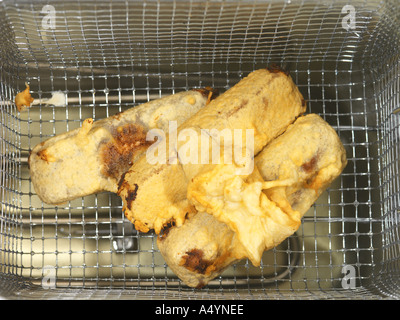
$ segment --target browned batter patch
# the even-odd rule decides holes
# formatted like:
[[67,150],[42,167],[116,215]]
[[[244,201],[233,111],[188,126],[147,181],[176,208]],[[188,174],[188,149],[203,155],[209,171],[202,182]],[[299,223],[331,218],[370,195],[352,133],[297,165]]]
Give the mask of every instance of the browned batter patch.
[[127,206],[130,210],[131,209],[132,203],[136,198],[137,194],[138,186],[137,184],[134,184],[134,189],[129,189],[126,198]]
[[[176,224],[175,219],[171,219],[170,221],[164,224],[158,235],[160,240],[163,241],[165,240],[169,233],[172,228],[175,227]],[[194,206],[193,207],[192,205],[188,207],[188,212],[186,212],[185,216],[185,220],[189,219],[193,214],[197,213],[197,211]]]
[[48,162],[46,163],[53,162],[55,161],[55,158],[51,155],[48,153],[47,149],[44,149],[37,152],[37,156],[42,160]]
[[175,226],[175,222],[176,221],[172,220],[165,225],[164,225],[159,234],[159,239],[162,241],[164,241],[168,235],[170,230]]
[[120,191],[122,187],[129,188],[129,183],[125,181],[125,175],[130,171],[128,171],[124,172],[121,176],[120,180],[118,182],[118,191],[117,193],[119,196],[120,192]]
[[103,164],[102,174],[108,177],[114,178],[119,181],[121,176],[125,172],[131,167],[133,158],[148,148],[153,142],[151,141],[146,141],[146,131],[142,126],[135,124],[126,124],[113,129],[112,132],[113,139],[106,143],[102,146],[100,152]]
[[283,68],[276,64],[270,64],[267,68],[268,71],[272,73],[282,73],[286,75],[287,76],[289,76],[289,71],[283,69]]
[[187,254],[182,257],[181,265],[193,272],[199,273],[201,274],[205,274],[207,269],[211,264],[212,266],[212,261],[205,259],[203,259],[204,254],[202,250],[198,249],[195,248],[185,253]]
[[210,274],[214,271],[221,268],[224,264],[224,261],[230,256],[229,252],[226,252],[220,255],[214,260],[204,259],[204,252],[200,249],[194,248],[193,250],[187,251],[185,255],[181,257],[180,265],[184,267],[190,271],[198,273],[206,276]]
[[318,160],[318,155],[314,155],[309,161],[304,163],[301,167],[306,173],[310,173],[314,171],[315,171]]

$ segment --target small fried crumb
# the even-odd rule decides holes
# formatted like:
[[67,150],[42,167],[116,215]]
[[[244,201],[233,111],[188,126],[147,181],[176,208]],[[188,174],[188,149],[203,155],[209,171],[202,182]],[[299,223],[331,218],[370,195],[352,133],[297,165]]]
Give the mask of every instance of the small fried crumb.
[[26,89],[23,91],[18,93],[15,98],[15,103],[17,108],[20,113],[30,107],[34,99],[31,95],[29,91],[30,89],[29,85],[26,83],[25,82]]

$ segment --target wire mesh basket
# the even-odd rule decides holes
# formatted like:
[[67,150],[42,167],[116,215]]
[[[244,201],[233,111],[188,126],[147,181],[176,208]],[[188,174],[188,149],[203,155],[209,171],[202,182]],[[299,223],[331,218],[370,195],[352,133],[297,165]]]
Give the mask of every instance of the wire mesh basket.
[[[1,204],[0,227],[0,296],[11,298],[181,298],[222,298],[375,299],[400,297],[399,151],[400,101],[400,4],[395,1],[323,1],[60,1],[6,1],[0,1],[0,62],[1,66],[0,107],[0,190]],[[48,138],[80,126],[85,118],[101,119],[155,98],[198,87],[210,86],[224,91],[250,72],[274,62],[287,69],[308,103],[308,111],[321,115],[338,133],[346,149],[349,162],[344,172],[308,211],[299,230],[279,246],[265,253],[259,268],[244,260],[234,265],[202,289],[193,289],[184,285],[167,266],[157,248],[155,235],[136,232],[132,224],[125,219],[120,198],[112,193],[95,194],[57,206],[48,205],[40,201],[31,184],[27,160],[32,147]],[[51,97],[52,92],[61,91],[67,98],[64,105],[39,104],[23,112],[18,112],[14,103],[15,94],[23,90],[28,81],[30,90],[39,100]]]

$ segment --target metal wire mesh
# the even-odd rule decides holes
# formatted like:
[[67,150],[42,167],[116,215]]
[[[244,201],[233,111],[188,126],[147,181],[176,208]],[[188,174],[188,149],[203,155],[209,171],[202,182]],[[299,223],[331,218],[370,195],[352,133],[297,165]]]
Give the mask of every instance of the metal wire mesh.
[[[348,3],[340,1],[169,1],[69,1],[51,1],[55,16],[55,25],[46,25],[48,13],[44,8],[48,1],[4,1],[0,3],[1,116],[0,161],[1,165],[0,268],[0,294],[13,297],[119,298],[123,297],[210,298],[366,298],[399,297],[399,145],[399,47],[400,8],[394,1],[354,1],[356,27],[343,24],[348,12],[341,9]],[[74,200],[59,206],[46,205],[39,200],[31,185],[27,161],[30,149],[43,140],[80,126],[87,116],[97,120],[158,97],[196,87],[211,86],[224,91],[250,72],[273,62],[288,69],[308,103],[310,112],[318,113],[336,129],[346,149],[349,163],[342,175],[306,214],[298,232],[276,248],[264,254],[261,267],[256,268],[245,260],[225,271],[223,275],[201,290],[190,289],[181,283],[168,268],[158,251],[154,235],[137,233],[124,218],[120,199],[115,194],[103,193]],[[65,106],[38,105],[19,114],[13,103],[14,95],[24,88],[24,82],[29,82],[33,95],[39,99],[49,97],[53,91],[63,91],[68,98]],[[346,265],[355,269],[356,285],[348,290],[342,285]],[[56,288],[47,291],[42,282],[50,271],[54,272]]]

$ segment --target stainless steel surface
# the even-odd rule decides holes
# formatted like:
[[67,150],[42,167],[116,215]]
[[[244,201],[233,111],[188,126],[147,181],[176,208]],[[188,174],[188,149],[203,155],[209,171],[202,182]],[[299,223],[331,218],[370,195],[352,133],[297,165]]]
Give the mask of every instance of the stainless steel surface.
[[[399,195],[399,118],[400,69],[399,65],[400,7],[396,1],[353,1],[355,28],[348,24],[350,11],[342,11],[347,1],[100,1],[1,1],[0,6],[0,62],[1,66],[0,107],[0,191],[1,203],[0,226],[0,295],[11,298],[142,298],[153,297],[176,298],[354,298],[400,298]],[[38,143],[52,136],[79,127],[86,116],[97,120],[155,98],[194,87],[211,86],[224,91],[254,69],[265,67],[268,63],[277,63],[288,69],[308,102],[309,111],[320,114],[336,129],[346,148],[349,162],[344,172],[307,213],[298,232],[276,248],[265,253],[260,267],[256,268],[245,260],[232,267],[202,290],[191,289],[182,284],[167,267],[157,248],[154,234],[136,233],[121,211],[121,201],[115,194],[103,193],[74,200],[59,206],[51,206],[41,202],[32,188],[27,162],[29,151]],[[68,99],[65,106],[38,105],[20,114],[13,103],[15,94],[24,89],[24,82],[30,83],[32,95],[39,99],[49,98],[54,91],[63,91]],[[355,286],[346,287],[346,267],[355,271]],[[49,26],[48,13],[45,5],[54,6],[55,24]],[[54,276],[55,288],[48,288],[49,278]]]

